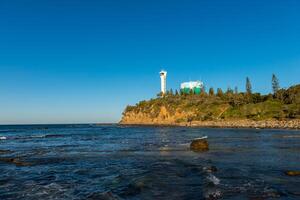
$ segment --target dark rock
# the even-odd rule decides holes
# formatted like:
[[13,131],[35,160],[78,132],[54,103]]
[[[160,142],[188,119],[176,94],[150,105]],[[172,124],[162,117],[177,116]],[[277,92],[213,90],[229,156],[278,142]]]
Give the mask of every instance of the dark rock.
[[120,200],[122,199],[118,196],[114,194],[110,191],[106,192],[100,193],[95,193],[87,197],[87,199],[107,200]]
[[222,195],[221,191],[216,188],[210,188],[206,191],[205,191],[204,195],[205,199],[211,200],[220,199],[221,199]]
[[31,164],[20,160],[19,158],[0,158],[0,162],[4,162],[12,164],[15,164],[17,166],[30,166]]
[[216,171],[218,171],[217,167],[213,166],[206,166],[208,167],[203,167],[203,170],[208,173],[218,172]]
[[132,183],[128,185],[128,187],[124,190],[123,195],[128,196],[133,196],[138,194],[141,193],[142,190],[145,186],[146,185],[142,182],[135,182],[137,183]]
[[289,176],[300,176],[300,171],[286,171],[285,174]]
[[271,198],[271,199],[276,198],[278,198],[286,196],[284,193],[279,190],[274,188],[270,188],[266,187],[265,189],[264,187],[264,194],[262,196],[268,199]]
[[197,152],[201,152],[210,150],[209,149],[209,145],[206,139],[207,138],[196,138],[198,139],[194,139],[191,144],[190,147],[191,150]]
[[12,153],[14,151],[8,150],[1,150],[0,148],[0,154],[5,154]]

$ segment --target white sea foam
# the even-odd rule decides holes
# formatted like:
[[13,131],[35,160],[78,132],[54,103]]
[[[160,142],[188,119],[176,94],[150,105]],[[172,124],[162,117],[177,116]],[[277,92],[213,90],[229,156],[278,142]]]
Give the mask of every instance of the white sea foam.
[[217,189],[210,189],[212,190],[208,190],[207,193],[206,191],[204,195],[206,199],[217,199],[221,197],[222,195],[221,191]]
[[2,136],[0,136],[0,140],[6,140],[7,138],[8,137]]
[[284,136],[282,137],[284,138],[300,138],[300,135],[286,135]]
[[196,140],[207,139],[208,137],[209,136],[204,136],[202,137],[197,138],[193,139]]
[[207,179],[213,183],[215,185],[219,185],[220,183],[220,179],[219,179],[215,176],[211,174],[210,173],[207,177]]
[[31,135],[30,138],[44,138],[48,135]]
[[189,146],[191,144],[189,143],[181,143],[183,144],[179,144],[179,146]]

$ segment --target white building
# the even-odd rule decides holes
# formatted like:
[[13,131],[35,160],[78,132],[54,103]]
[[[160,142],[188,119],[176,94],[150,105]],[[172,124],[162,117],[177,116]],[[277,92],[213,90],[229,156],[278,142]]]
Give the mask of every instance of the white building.
[[181,84],[180,86],[181,92],[186,93],[190,93],[191,89],[192,90],[197,94],[200,94],[201,90],[202,89],[204,85],[203,82],[199,81],[191,81],[182,83]]
[[163,70],[161,72],[160,70],[161,85],[161,93],[164,94],[166,93],[166,82],[167,72]]

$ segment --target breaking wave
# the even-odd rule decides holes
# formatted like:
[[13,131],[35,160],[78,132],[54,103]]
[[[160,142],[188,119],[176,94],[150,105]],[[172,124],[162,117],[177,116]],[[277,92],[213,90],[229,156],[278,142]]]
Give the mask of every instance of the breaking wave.
[[7,138],[8,137],[2,136],[0,136],[0,140],[6,140]]
[[219,185],[220,183],[220,179],[219,179],[215,176],[211,174],[209,174],[206,178],[215,185]]
[[44,134],[40,135],[34,135],[18,136],[0,136],[0,140],[23,140],[32,139],[47,138],[55,138],[64,137],[67,135],[57,134]]

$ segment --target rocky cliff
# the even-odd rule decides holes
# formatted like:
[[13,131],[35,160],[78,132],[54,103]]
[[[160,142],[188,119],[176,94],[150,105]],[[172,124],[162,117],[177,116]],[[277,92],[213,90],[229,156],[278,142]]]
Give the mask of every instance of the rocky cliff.
[[158,113],[154,108],[151,112],[151,109],[150,112],[137,111],[139,112],[133,111],[128,111],[123,114],[123,117],[121,121],[121,124],[178,124],[180,119],[187,119],[193,113],[189,112],[176,111],[173,113],[169,112],[165,106],[160,106]]

